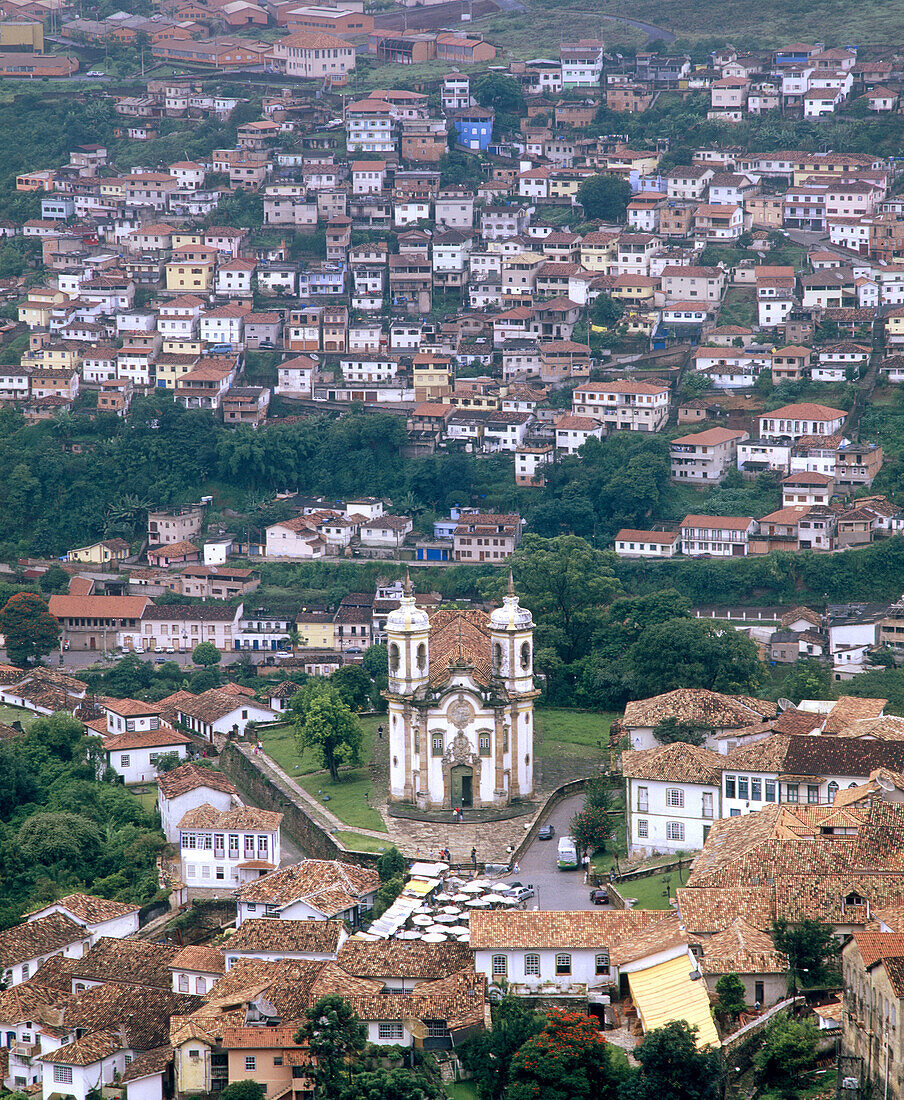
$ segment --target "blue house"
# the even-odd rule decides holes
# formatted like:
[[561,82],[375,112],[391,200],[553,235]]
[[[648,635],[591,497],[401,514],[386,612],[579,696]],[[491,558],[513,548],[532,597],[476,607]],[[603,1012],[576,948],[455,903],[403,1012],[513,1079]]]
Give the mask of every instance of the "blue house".
[[462,108],[451,113],[451,117],[457,136],[457,143],[471,150],[486,151],[492,141],[493,131],[494,111],[490,108],[475,107]]
[[812,54],[820,52],[817,47],[797,43],[776,51],[774,57],[775,66],[798,65],[805,65]]
[[416,544],[416,561],[443,562],[447,562],[452,560],[453,548],[451,542],[445,545],[439,545],[434,542],[421,541]]

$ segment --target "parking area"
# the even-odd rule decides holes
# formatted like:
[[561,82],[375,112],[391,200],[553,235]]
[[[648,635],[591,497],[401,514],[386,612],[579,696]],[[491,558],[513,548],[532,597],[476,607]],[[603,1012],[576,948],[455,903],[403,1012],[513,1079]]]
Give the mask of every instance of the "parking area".
[[583,795],[577,795],[560,803],[553,811],[548,821],[554,828],[554,837],[547,841],[533,840],[520,863],[520,873],[513,877],[522,882],[534,884],[538,896],[527,904],[529,908],[535,905],[544,910],[582,910],[595,908],[589,900],[590,888],[584,884],[582,870],[558,871],[556,864],[558,839],[568,834],[571,819],[583,806]]

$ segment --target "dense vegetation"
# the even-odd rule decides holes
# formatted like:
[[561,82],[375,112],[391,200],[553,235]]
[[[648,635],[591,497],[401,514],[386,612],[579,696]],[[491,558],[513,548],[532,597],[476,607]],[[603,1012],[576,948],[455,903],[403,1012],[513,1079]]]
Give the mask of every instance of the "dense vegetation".
[[82,723],[61,712],[49,718],[36,718],[23,736],[0,742],[0,878],[3,899],[0,905],[0,927],[9,927],[25,913],[69,892],[84,890],[117,900],[145,904],[157,894],[156,857],[166,844],[156,822],[111,772],[105,773],[105,762],[99,739],[84,736]]

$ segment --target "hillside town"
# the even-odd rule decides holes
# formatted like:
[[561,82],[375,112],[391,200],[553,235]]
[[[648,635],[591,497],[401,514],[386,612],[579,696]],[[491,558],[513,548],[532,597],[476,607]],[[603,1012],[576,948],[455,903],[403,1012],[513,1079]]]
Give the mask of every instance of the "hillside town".
[[510,0],[134,0],[130,11],[58,0],[0,0],[0,456],[0,1079],[14,1100],[904,1100],[904,359],[904,48],[873,44],[860,23],[840,37],[815,15],[791,36],[655,27],[644,12],[551,10]]

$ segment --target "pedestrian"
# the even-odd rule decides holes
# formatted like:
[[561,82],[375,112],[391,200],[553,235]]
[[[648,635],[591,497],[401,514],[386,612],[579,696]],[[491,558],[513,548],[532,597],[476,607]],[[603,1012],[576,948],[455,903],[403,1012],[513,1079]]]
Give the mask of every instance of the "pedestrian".
[[257,740],[257,751],[259,756],[262,753],[263,749],[263,744],[261,740]]
[[520,874],[520,870],[519,865],[517,861],[514,861],[512,869],[512,873],[516,876]]
[[474,870],[477,871],[477,852],[475,847],[472,847],[471,852],[471,861],[473,865]]
[[381,725],[379,726],[378,727],[378,735],[379,739],[383,739],[383,726]]

